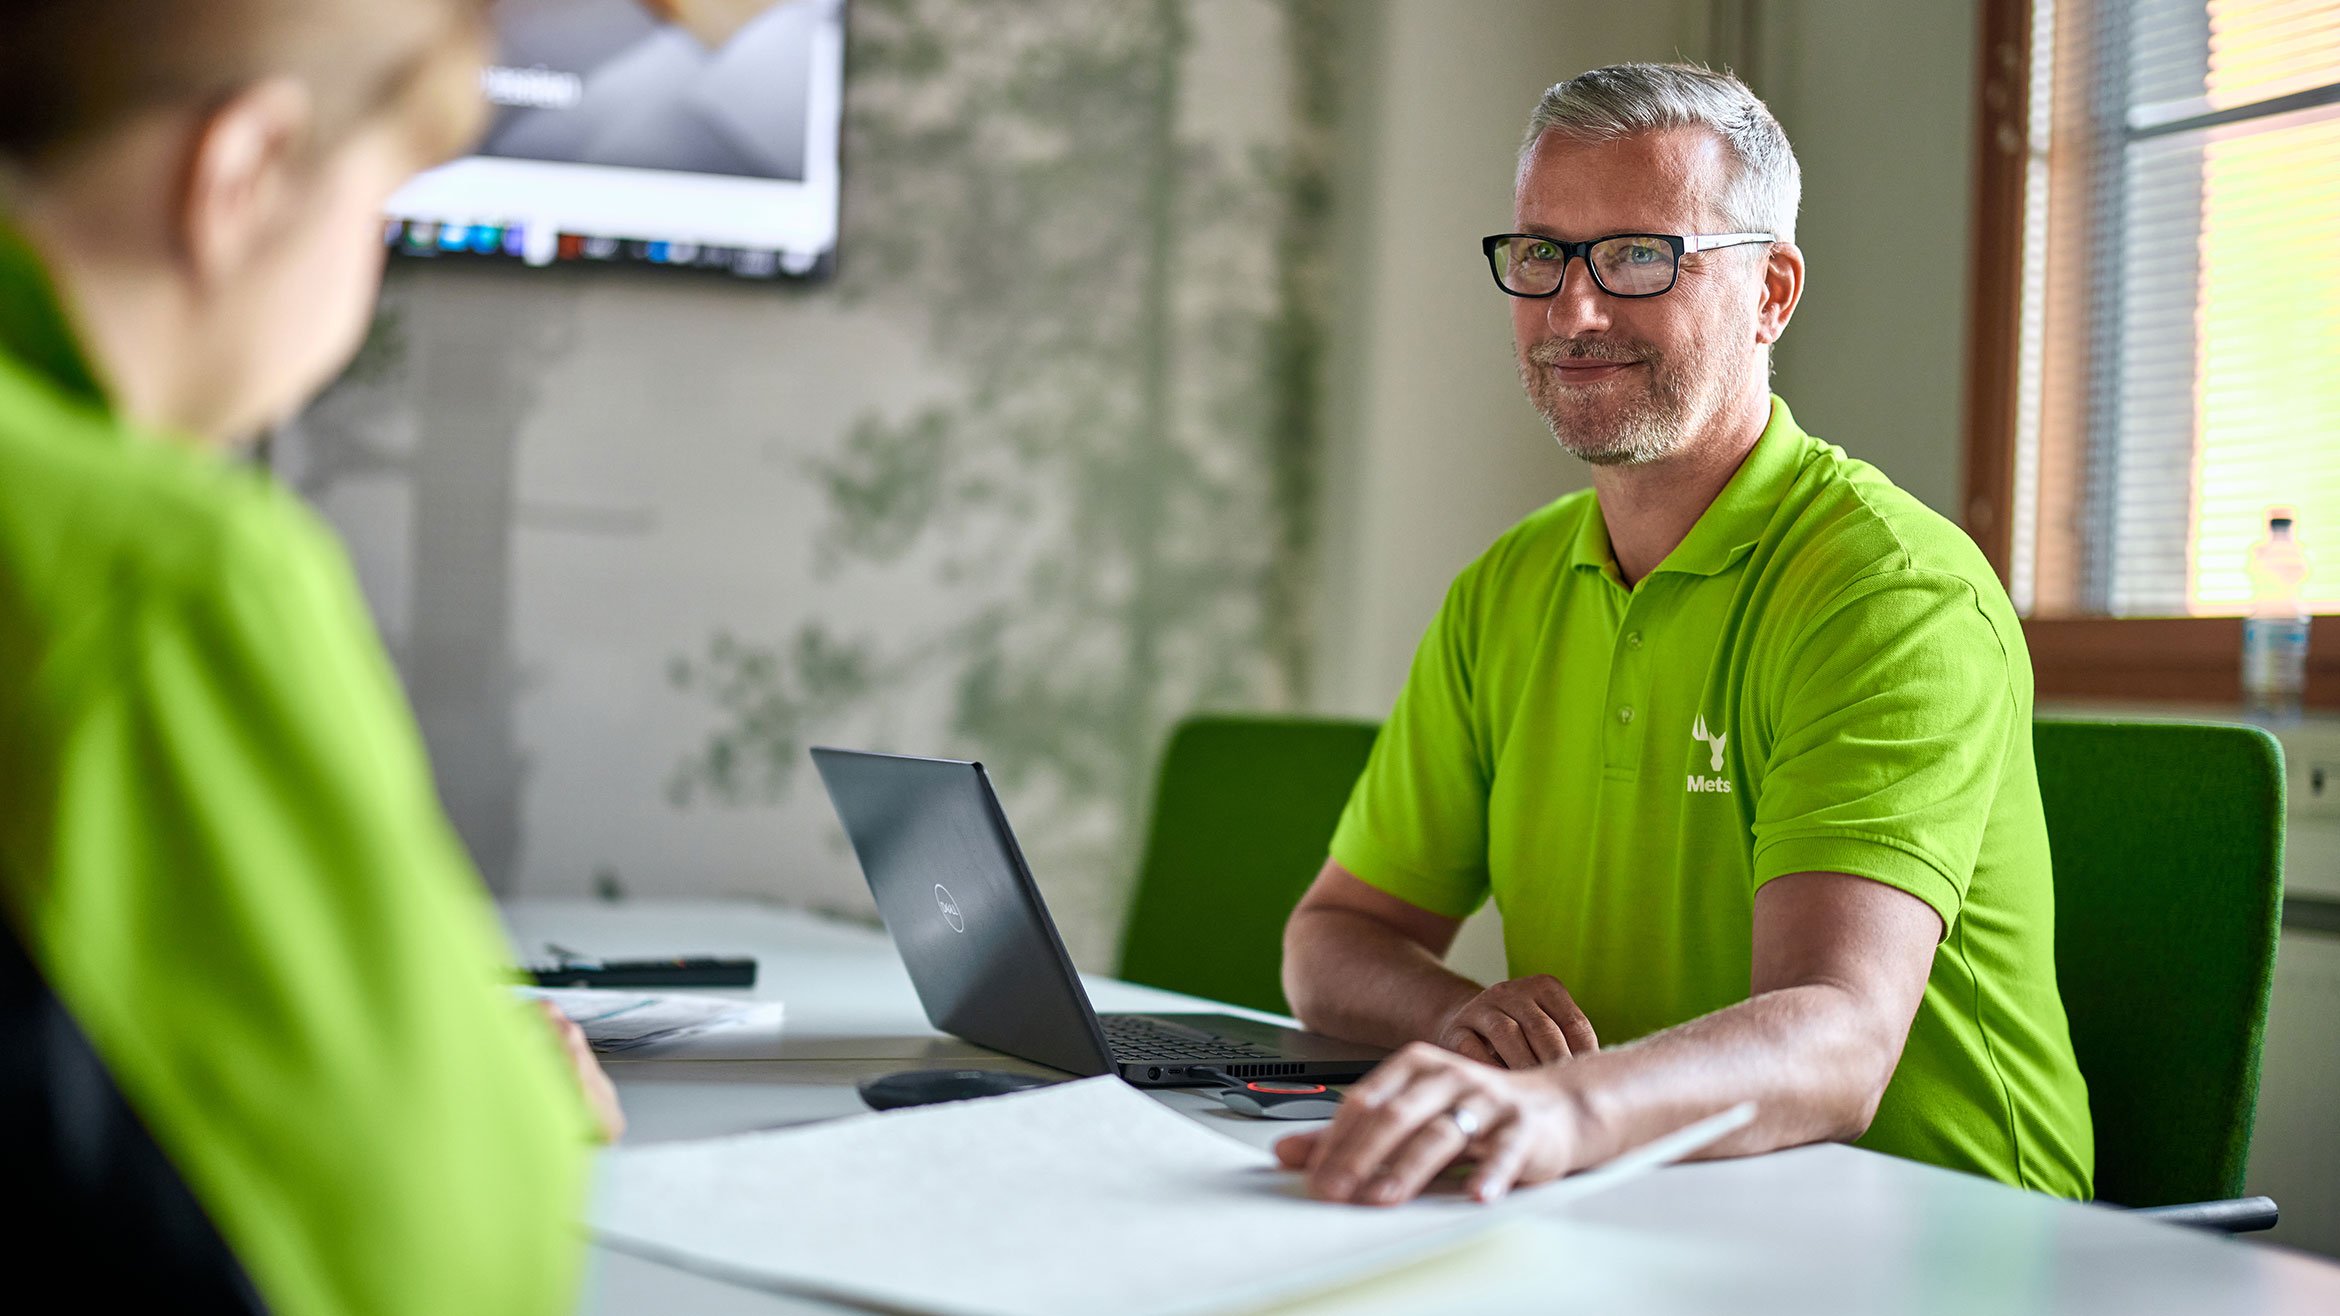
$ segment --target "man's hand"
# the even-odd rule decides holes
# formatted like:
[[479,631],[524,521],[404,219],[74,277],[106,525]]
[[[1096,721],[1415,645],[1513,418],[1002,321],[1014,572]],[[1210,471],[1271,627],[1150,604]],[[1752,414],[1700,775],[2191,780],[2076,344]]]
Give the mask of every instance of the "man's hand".
[[1442,1020],[1433,1039],[1438,1046],[1474,1060],[1519,1071],[1598,1050],[1594,1027],[1561,982],[1546,974],[1500,982],[1459,1005]]
[[1327,1201],[1389,1206],[1414,1197],[1442,1171],[1459,1160],[1476,1161],[1465,1189],[1480,1201],[1491,1201],[1512,1188],[1551,1180],[1575,1168],[1583,1143],[1581,1106],[1549,1072],[1503,1070],[1418,1042],[1400,1049],[1348,1092],[1329,1127],[1283,1139],[1275,1148],[1285,1168],[1306,1171],[1309,1195]]
[[549,1001],[539,1000],[537,1004],[558,1038],[577,1077],[588,1107],[595,1119],[602,1142],[615,1142],[624,1132],[625,1120],[612,1083],[592,1052],[583,1030]]

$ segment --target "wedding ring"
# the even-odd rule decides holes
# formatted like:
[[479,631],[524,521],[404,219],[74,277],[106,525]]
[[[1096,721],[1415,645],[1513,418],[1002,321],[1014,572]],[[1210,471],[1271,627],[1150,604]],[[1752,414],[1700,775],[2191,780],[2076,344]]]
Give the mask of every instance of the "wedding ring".
[[1468,1108],[1458,1105],[1448,1109],[1444,1116],[1451,1122],[1466,1142],[1476,1137],[1483,1127],[1480,1116]]

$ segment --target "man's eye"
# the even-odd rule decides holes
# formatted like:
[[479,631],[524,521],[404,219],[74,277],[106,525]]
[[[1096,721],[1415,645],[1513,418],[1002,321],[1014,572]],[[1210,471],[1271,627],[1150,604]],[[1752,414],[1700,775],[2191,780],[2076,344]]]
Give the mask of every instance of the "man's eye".
[[1558,258],[1559,252],[1556,246],[1548,242],[1537,242],[1529,245],[1526,258],[1535,261],[1550,261]]
[[1650,264],[1660,259],[1658,249],[1652,244],[1635,244],[1627,248],[1627,259],[1630,264]]

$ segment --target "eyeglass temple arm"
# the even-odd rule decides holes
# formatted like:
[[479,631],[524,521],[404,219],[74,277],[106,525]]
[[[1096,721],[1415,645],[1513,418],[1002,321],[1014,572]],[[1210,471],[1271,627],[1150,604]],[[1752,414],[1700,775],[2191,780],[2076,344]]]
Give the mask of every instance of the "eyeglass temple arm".
[[1687,254],[1725,247],[1760,242],[1773,242],[1779,240],[1775,234],[1767,232],[1749,232],[1711,235],[1691,235],[1684,238],[1684,253]]

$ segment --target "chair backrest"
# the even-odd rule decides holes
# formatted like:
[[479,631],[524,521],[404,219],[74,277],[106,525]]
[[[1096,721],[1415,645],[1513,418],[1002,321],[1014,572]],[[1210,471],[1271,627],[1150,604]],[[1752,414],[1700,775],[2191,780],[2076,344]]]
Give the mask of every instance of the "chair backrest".
[[2128,1207],[2230,1198],[2241,1193],[2252,1131],[2262,1039],[2280,924],[2284,780],[2280,745],[2264,731],[2248,726],[2041,720],[2035,724],[2034,744],[2055,872],[2057,973],[2079,1066],[2087,1082],[2095,1132],[2097,1197]]
[[237,1257],[123,1093],[94,1047],[11,927],[0,923],[0,1139],[6,1146],[8,1192],[28,1213],[9,1229],[10,1254],[30,1259],[73,1285],[76,1307],[88,1310],[168,1310],[211,1313],[260,1313],[268,1310]]
[[1280,1013],[1290,1012],[1279,983],[1283,923],[1324,863],[1334,827],[1372,746],[1379,725],[1371,722],[1255,717],[1196,717],[1183,722],[1172,735],[1161,766],[1149,832],[1118,971],[1129,980]]

